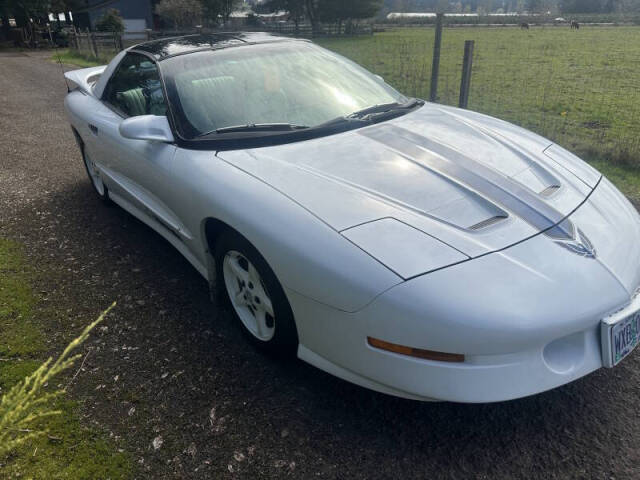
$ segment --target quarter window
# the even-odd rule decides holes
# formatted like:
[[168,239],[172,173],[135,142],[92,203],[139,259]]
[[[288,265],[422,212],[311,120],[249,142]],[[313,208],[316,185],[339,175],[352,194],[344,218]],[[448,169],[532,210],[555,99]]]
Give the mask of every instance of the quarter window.
[[106,86],[102,99],[120,112],[129,117],[149,114],[156,115],[166,115],[166,104],[164,98],[157,65],[146,56],[129,52],[121,62]]

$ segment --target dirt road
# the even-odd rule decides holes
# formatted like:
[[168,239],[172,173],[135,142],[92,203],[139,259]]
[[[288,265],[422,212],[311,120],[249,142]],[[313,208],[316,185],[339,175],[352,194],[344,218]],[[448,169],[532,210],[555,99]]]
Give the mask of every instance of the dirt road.
[[[263,478],[267,476],[297,478],[640,478],[640,351],[613,370],[602,370],[568,386],[527,399],[490,405],[429,404],[397,399],[355,387],[297,361],[285,363],[264,357],[248,346],[227,315],[216,312],[209,302],[206,282],[161,237],[117,207],[106,207],[94,197],[63,111],[64,86],[59,66],[46,60],[47,55],[0,55],[0,235],[23,242],[30,262],[51,278],[37,286],[45,312],[71,317],[78,329],[114,300],[119,302],[115,313],[86,346],[93,349],[70,394],[84,404],[84,420],[114,436],[119,447],[132,452],[142,478]],[[151,441],[162,436],[163,444],[155,450]],[[51,329],[52,339],[64,334]]]

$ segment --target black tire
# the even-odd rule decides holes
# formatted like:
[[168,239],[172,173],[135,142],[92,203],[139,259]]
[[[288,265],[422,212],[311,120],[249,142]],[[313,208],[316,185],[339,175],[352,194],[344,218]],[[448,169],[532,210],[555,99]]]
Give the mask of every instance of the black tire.
[[[243,332],[254,346],[274,356],[289,357],[296,354],[298,345],[298,335],[292,310],[283,289],[272,270],[264,258],[251,243],[235,231],[229,230],[221,234],[217,242],[215,250],[216,286],[216,293],[219,300],[219,305],[229,310]],[[223,264],[226,254],[233,251],[238,252],[251,262],[259,274],[272,304],[274,314],[273,323],[275,330],[272,338],[265,341],[256,337],[244,324],[233,305],[225,281],[223,269]]]

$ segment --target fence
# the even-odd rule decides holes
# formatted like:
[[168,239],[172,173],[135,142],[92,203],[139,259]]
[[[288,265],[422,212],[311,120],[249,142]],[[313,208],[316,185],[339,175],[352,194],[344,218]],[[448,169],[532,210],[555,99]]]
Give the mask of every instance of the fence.
[[[82,54],[99,58],[110,58],[122,49],[147,40],[198,33],[220,33],[238,31],[238,29],[221,28],[214,30],[201,29],[197,30],[165,31],[156,31],[148,30],[137,32],[128,32],[122,35],[110,32],[77,32],[69,34],[69,46]],[[308,38],[365,35],[373,35],[373,25],[368,23],[362,24],[322,24],[314,28],[311,24],[274,23],[257,26],[245,25],[239,28],[243,31],[267,32],[281,35]]]
[[[473,64],[467,108],[504,119],[532,130],[586,157],[620,161],[640,167],[640,40],[640,27],[591,27],[573,31],[568,27],[539,27],[523,30],[512,28],[445,28],[441,45],[437,102],[450,105],[459,105],[465,41],[474,39]],[[376,73],[405,94],[429,99],[435,28],[389,29],[372,37],[350,40],[334,38],[317,40],[320,44],[350,58]]]
[[96,32],[90,32],[82,33],[79,32],[75,33],[71,33],[69,37],[69,46],[82,54],[99,58],[107,58],[114,55],[124,48],[123,36],[114,33]]

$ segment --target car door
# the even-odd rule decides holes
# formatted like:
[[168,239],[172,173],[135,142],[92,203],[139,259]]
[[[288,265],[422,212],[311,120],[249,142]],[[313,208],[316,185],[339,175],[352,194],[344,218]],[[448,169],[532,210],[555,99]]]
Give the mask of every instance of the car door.
[[129,210],[135,209],[159,223],[166,230],[182,239],[192,237],[168,204],[168,199],[175,198],[171,191],[173,187],[171,180],[176,145],[163,142],[129,139],[122,136],[119,131],[120,124],[124,119],[141,115],[166,115],[167,109],[157,64],[150,58],[142,54],[129,52],[123,59],[105,87],[102,97],[102,103],[108,114],[98,116],[100,124],[94,126],[95,133],[100,140],[101,149],[99,159],[104,175],[108,180],[111,198],[118,203],[125,203]]

